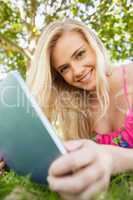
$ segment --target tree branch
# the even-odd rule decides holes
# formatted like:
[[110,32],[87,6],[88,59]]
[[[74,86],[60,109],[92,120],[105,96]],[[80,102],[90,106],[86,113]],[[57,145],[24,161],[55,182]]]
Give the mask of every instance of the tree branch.
[[32,58],[31,54],[28,49],[23,49],[23,48],[18,46],[17,44],[16,46],[16,43],[12,41],[7,38],[2,34],[0,32],[0,43],[1,47],[7,50],[10,50],[8,49],[22,53],[23,55],[27,57],[28,60],[31,60],[31,56]]

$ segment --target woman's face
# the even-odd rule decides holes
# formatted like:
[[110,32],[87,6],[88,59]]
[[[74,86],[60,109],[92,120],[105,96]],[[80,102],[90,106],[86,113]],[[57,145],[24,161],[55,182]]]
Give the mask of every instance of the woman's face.
[[94,52],[88,43],[81,34],[75,31],[71,32],[67,32],[62,35],[58,40],[52,51],[52,54],[51,54],[53,66],[58,73],[62,76],[67,83],[73,86],[90,91],[96,89],[96,78],[95,74],[96,61],[96,57]]

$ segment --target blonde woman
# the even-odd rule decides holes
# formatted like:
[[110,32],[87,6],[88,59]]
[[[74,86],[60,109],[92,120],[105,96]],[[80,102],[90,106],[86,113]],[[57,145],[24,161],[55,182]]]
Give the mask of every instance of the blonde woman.
[[31,66],[27,74],[27,84],[37,100],[40,106],[51,122],[57,128],[65,142],[65,146],[69,153],[62,156],[53,163],[49,170],[48,182],[52,190],[57,191],[63,199],[72,200],[75,198],[78,200],[87,200],[91,198],[97,193],[107,188],[110,180],[111,175],[126,171],[133,170],[133,139],[133,112],[132,108],[133,102],[132,94],[133,86],[133,63],[123,66],[112,68],[105,48],[96,33],[82,23],[71,19],[67,19],[63,21],[56,21],[48,25],[44,30],[39,40]]

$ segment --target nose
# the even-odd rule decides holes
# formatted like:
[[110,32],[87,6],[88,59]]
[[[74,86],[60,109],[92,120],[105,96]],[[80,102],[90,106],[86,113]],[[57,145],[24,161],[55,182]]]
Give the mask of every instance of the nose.
[[72,65],[72,69],[73,77],[74,81],[77,81],[83,76],[84,72],[84,67],[80,65],[75,63],[75,64]]

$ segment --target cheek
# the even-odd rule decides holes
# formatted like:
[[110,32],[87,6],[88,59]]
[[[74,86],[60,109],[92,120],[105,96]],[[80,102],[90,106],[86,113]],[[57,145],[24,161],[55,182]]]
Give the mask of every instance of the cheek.
[[89,64],[93,66],[97,65],[96,64],[96,57],[92,54],[88,54],[90,55],[86,55],[86,56],[83,60],[84,64]]
[[72,82],[72,77],[71,73],[67,73],[67,74],[63,76],[64,80],[69,84],[71,85],[73,81]]

